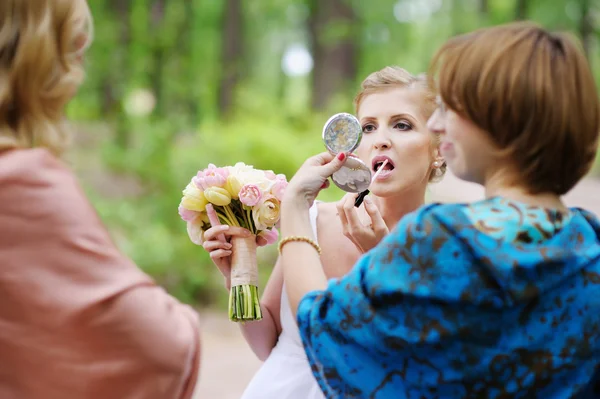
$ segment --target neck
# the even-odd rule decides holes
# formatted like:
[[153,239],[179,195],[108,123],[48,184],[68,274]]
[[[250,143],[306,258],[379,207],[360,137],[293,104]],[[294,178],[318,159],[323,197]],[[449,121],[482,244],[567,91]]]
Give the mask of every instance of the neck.
[[546,208],[556,209],[565,213],[568,209],[557,194],[551,193],[545,193],[531,194],[526,186],[522,184],[507,184],[516,179],[508,179],[506,173],[498,172],[486,178],[484,183],[485,191],[485,197],[489,198],[498,196],[530,205]]
[[380,212],[387,226],[391,231],[404,215],[414,211],[424,204],[425,190],[414,190],[408,190],[400,195],[389,197],[380,197],[373,195],[372,197]]

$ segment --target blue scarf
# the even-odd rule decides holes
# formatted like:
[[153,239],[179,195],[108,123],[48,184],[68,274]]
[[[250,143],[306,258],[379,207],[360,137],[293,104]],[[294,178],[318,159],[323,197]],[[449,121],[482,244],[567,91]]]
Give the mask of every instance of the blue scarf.
[[375,248],[364,256],[346,277],[330,281],[327,290],[308,293],[300,303],[297,317],[301,335],[310,364],[322,390],[328,398],[493,398],[570,398],[590,389],[592,376],[600,365],[600,223],[591,213],[575,208],[565,214],[496,197],[472,204],[430,205],[404,217],[395,229]]

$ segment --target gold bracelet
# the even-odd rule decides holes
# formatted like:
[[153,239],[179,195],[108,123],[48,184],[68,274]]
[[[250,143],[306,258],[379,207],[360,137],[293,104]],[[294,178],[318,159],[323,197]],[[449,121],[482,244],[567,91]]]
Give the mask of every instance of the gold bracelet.
[[304,236],[289,236],[284,238],[279,242],[278,249],[280,254],[281,254],[282,248],[286,243],[293,242],[304,242],[309,244],[315,248],[319,255],[321,255],[321,248],[317,243],[317,242],[308,237]]

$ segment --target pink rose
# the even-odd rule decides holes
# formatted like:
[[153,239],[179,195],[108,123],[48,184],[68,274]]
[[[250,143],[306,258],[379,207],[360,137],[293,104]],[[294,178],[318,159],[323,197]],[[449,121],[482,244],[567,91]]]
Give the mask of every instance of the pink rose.
[[191,210],[187,209],[181,205],[179,205],[178,210],[180,216],[183,220],[187,222],[191,222],[195,220],[200,214],[201,213]]
[[270,180],[274,180],[278,177],[277,176],[272,170],[266,170],[268,171],[264,171],[265,177]]
[[226,168],[218,168],[213,164],[209,164],[208,168],[202,171],[198,172],[196,177],[194,177],[193,182],[199,187],[205,190],[211,187],[224,187],[230,171]]
[[239,198],[242,203],[243,204],[250,207],[254,207],[257,203],[258,204],[262,197],[262,193],[259,187],[253,184],[245,184],[241,189],[239,193]]
[[257,244],[260,246],[270,245],[276,243],[279,237],[279,234],[277,229],[273,228],[271,229],[262,230],[258,235],[257,240]]

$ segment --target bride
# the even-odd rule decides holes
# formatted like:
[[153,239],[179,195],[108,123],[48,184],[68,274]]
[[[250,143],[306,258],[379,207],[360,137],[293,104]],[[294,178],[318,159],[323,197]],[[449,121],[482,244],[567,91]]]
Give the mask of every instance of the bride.
[[[370,188],[371,194],[358,209],[354,207],[355,194],[347,194],[339,203],[316,202],[309,212],[314,234],[323,250],[322,259],[324,270],[328,278],[339,277],[347,273],[361,255],[376,245],[404,215],[417,209],[423,204],[428,183],[442,177],[445,170],[445,163],[438,155],[438,138],[426,128],[426,122],[436,108],[435,97],[422,76],[416,77],[399,67],[387,67],[368,76],[364,81],[355,101],[356,112],[363,129],[363,137],[356,155],[374,170],[387,158],[388,163]],[[324,397],[310,369],[283,285],[283,274],[277,261],[261,299],[262,320],[239,325],[243,334],[253,351],[264,363],[245,390],[242,399],[320,399]],[[231,244],[216,239],[222,233],[229,237],[246,233],[243,228],[230,226],[218,226],[205,231],[203,246],[210,254],[212,260],[225,276],[226,286],[229,288]]]

